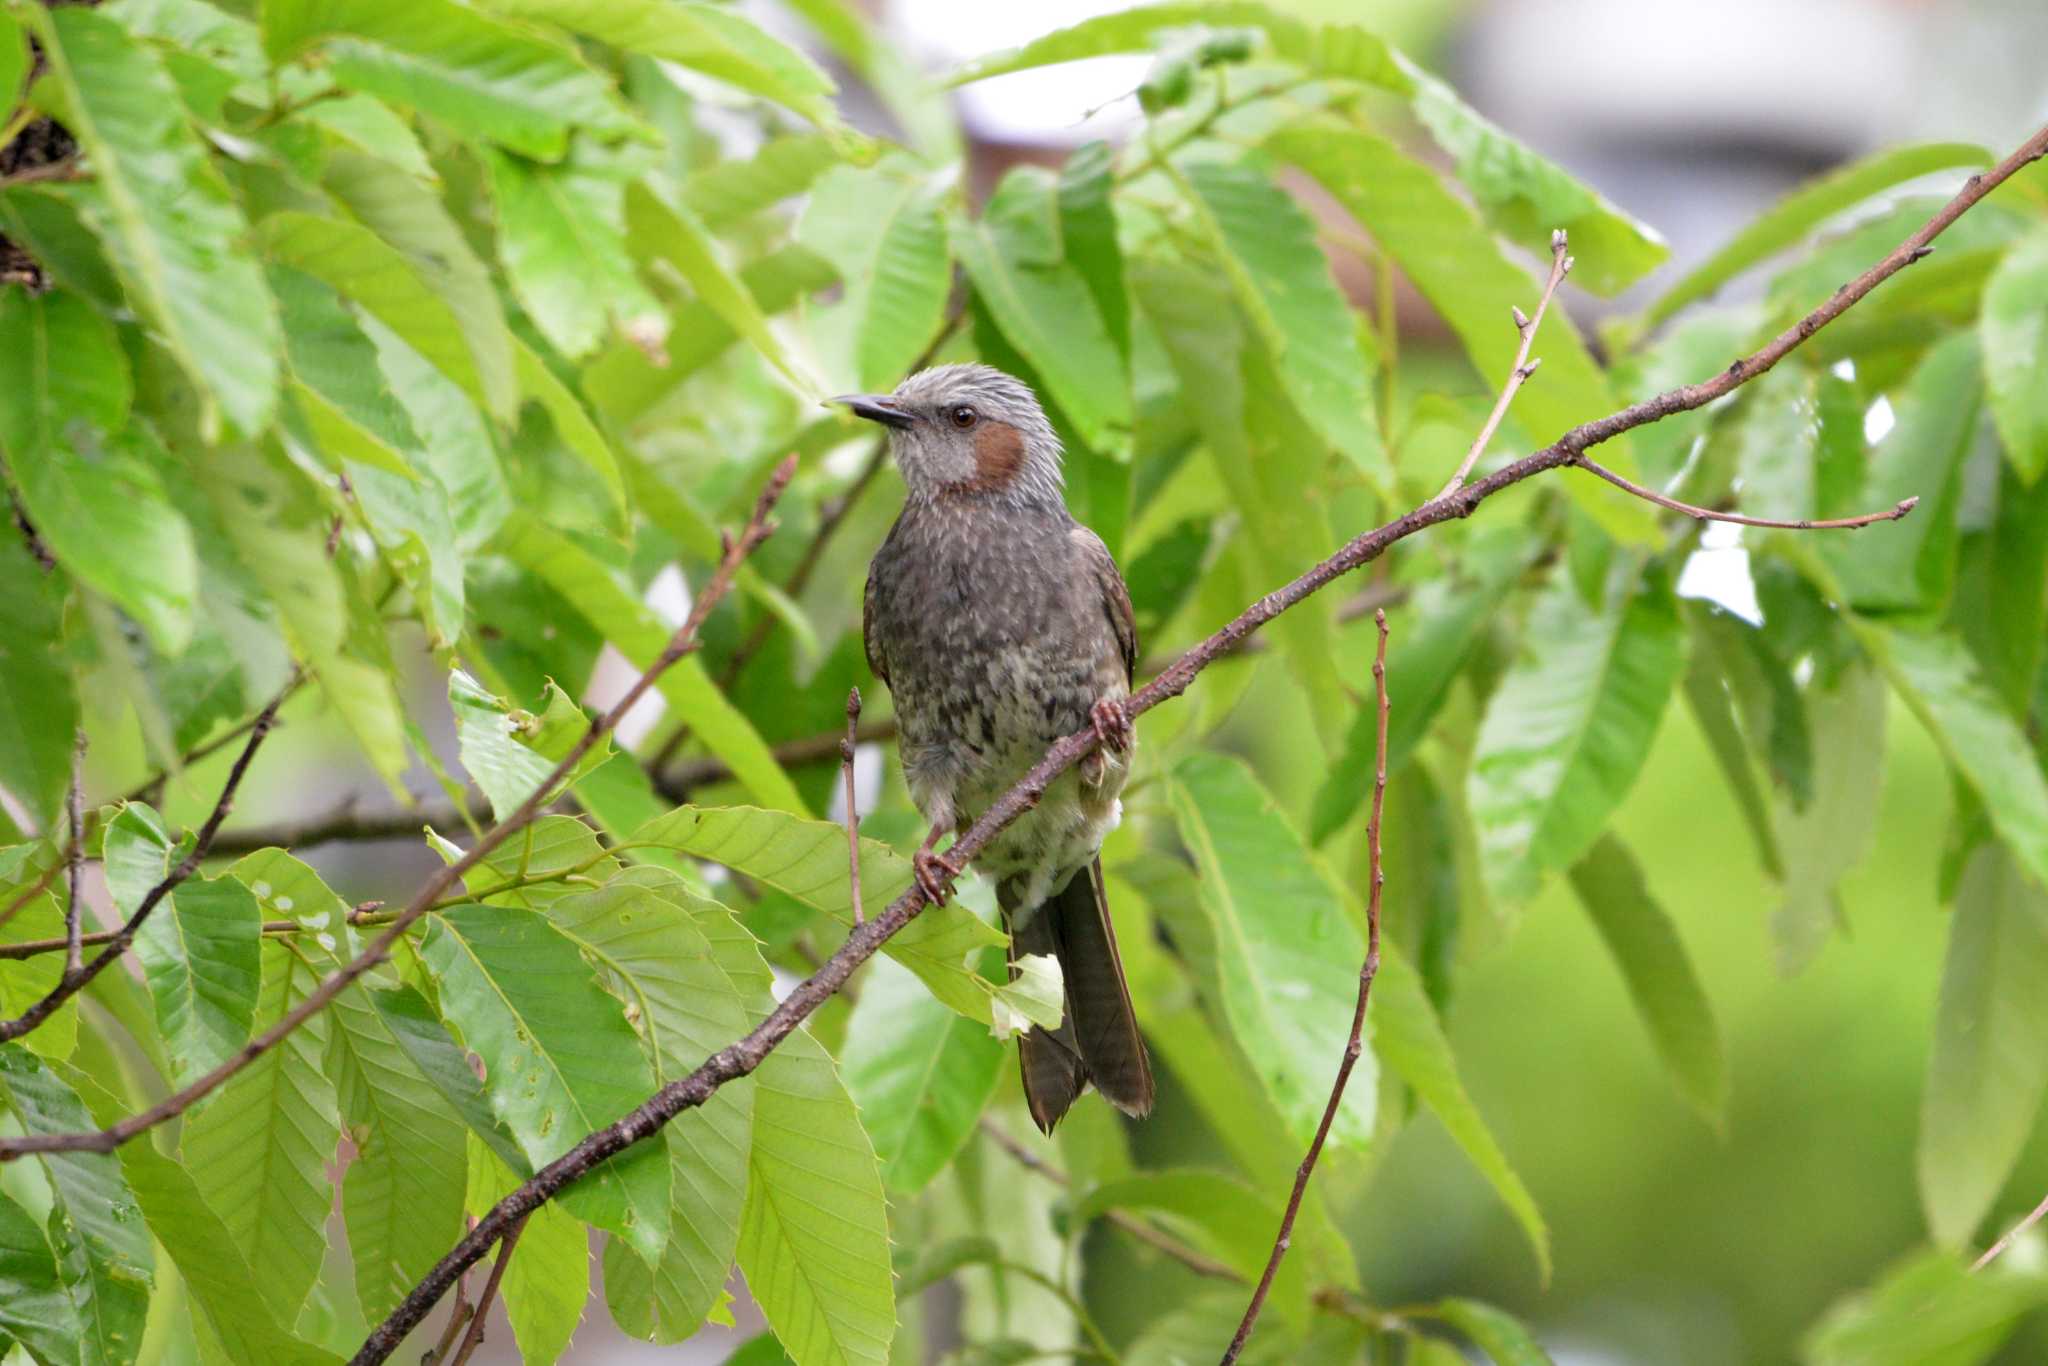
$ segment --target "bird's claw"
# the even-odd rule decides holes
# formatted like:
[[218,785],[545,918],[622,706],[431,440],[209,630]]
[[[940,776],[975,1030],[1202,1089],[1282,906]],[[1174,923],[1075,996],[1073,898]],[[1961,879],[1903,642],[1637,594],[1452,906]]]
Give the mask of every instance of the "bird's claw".
[[915,881],[933,907],[943,904],[951,892],[951,884],[961,873],[960,867],[951,860],[928,849],[920,849],[913,856],[913,873]]
[[1104,697],[1095,702],[1090,711],[1091,722],[1097,742],[1103,749],[1123,753],[1129,752],[1134,743],[1134,730],[1126,699],[1115,697]]

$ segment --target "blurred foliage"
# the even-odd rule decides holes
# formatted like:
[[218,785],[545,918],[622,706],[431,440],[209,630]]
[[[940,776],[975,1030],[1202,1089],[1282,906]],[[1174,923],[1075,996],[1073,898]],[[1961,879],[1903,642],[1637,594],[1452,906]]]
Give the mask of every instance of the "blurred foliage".
[[[183,853],[181,823],[241,726],[280,690],[346,742],[270,749],[297,766],[260,791],[315,793],[335,767],[466,799],[426,844],[449,857],[467,812],[517,807],[577,736],[603,648],[644,669],[664,648],[672,583],[699,584],[775,458],[802,456],[777,532],[659,692],[663,714],[575,772],[556,809],[488,860],[379,968],[159,1139],[0,1167],[0,1359],[43,1363],[335,1361],[514,1183],[744,1031],[853,918],[831,738],[852,684],[888,719],[857,640],[860,573],[902,493],[871,432],[817,402],[935,360],[983,358],[1031,381],[1065,442],[1069,500],[1125,566],[1152,671],[1253,597],[1439,487],[1515,354],[1509,305],[1534,301],[1529,252],[1562,226],[1593,293],[1628,290],[1665,258],[1658,234],[1490,122],[1378,34],[1249,3],[1152,5],[1087,22],[951,74],[956,83],[1114,52],[1151,54],[1133,137],[1010,171],[975,205],[948,106],[839,0],[789,6],[887,111],[888,136],[855,131],[821,66],[733,9],[681,0],[134,0],[52,9],[14,0],[0,11],[0,448],[15,523],[0,552],[0,1009],[17,1016],[59,980],[64,845],[81,837],[124,917]],[[1145,722],[1124,824],[1104,852],[1138,1011],[1162,1072],[1160,1113],[1135,1127],[1086,1103],[1025,1171],[1007,1035],[1059,1009],[1047,981],[1007,982],[986,888],[923,917],[757,1071],[532,1217],[501,1291],[524,1360],[558,1360],[583,1313],[588,1228],[600,1231],[604,1307],[623,1332],[668,1343],[724,1321],[735,1264],[771,1328],[734,1360],[850,1363],[1083,1352],[1165,1363],[1220,1351],[1259,1267],[1342,1044],[1363,937],[1363,806],[1375,760],[1367,606],[1392,603],[1388,943],[1362,1060],[1252,1358],[1527,1363],[1588,1342],[1662,1361],[1973,1362],[2040,1349],[2048,1279],[2033,1241],[1972,1277],[1963,1252],[2001,1225],[2048,1086],[2048,181],[2035,169],[1993,194],[1919,262],[1758,383],[1605,448],[1603,460],[1682,499],[1793,520],[1921,501],[1911,519],[1847,536],[1709,535],[1566,471],[1399,546],[1350,591],[1317,596]],[[273,846],[184,882],[146,922],[135,957],[0,1056],[0,1133],[70,1132],[138,1108],[232,1056],[364,943],[328,876]],[[1715,372],[1826,298],[1930,214],[1915,180],[1991,163],[1980,147],[1892,149],[1796,193],[1595,341],[1559,321],[1484,468],[1624,403]],[[1844,985],[1842,955],[1942,958],[1938,999],[1890,983],[1842,1038],[1757,1003]],[[1327,251],[1414,287],[1446,324],[1456,355],[1417,353],[1340,289]],[[867,911],[906,887],[917,819],[892,772],[860,845]],[[79,726],[95,750],[85,830],[62,819]],[[1872,892],[1948,914],[1867,926],[1850,909]],[[1617,1178],[1634,1149],[1716,1183]],[[1739,1250],[1702,1235],[1726,1200],[1747,1218]],[[1654,1105],[1622,1077],[1648,1059],[1670,1075]],[[1907,1094],[1889,1060],[1923,1051],[1925,1081]],[[1816,1149],[1820,1133],[1861,1137],[1884,1155]],[[1714,303],[1723,284],[1755,274],[1754,302]],[[1737,1328],[1698,1309],[1710,1292],[1740,1305]],[[1646,1264],[1694,1280],[1631,1290]],[[1921,1212],[1885,1191],[1914,1167]],[[363,834],[343,808],[319,839]]]

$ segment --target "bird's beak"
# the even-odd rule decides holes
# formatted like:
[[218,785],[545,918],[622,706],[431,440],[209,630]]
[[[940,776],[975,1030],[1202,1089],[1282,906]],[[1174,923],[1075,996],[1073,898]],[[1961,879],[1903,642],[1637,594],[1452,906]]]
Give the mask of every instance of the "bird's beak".
[[914,416],[900,408],[893,397],[886,395],[847,394],[828,399],[826,403],[847,405],[857,416],[894,428],[903,429],[910,427],[915,420]]

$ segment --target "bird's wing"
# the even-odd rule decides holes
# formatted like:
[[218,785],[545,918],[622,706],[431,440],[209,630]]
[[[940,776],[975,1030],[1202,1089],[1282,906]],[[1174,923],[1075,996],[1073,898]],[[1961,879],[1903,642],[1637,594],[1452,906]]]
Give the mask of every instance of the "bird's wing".
[[1128,590],[1114,561],[1102,539],[1088,527],[1076,526],[1069,534],[1077,548],[1088,576],[1098,592],[1105,616],[1124,663],[1127,682],[1133,680],[1138,647],[1134,613]]
[[881,651],[875,622],[877,602],[876,573],[871,564],[864,591],[863,614],[863,642],[867,661],[873,674],[886,686],[891,686]]

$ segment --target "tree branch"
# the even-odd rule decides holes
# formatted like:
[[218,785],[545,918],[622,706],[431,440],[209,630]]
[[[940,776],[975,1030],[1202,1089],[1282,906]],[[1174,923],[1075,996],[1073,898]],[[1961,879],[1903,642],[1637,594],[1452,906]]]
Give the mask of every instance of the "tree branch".
[[78,975],[82,966],[80,889],[84,849],[83,816],[83,775],[88,736],[81,724],[76,729],[73,754],[73,769],[66,802],[69,828],[67,858],[67,892],[64,922],[66,946],[66,956],[63,978]]
[[509,1229],[501,1242],[490,1273],[481,1291],[468,1332],[454,1356],[449,1359],[449,1366],[464,1366],[483,1342],[487,1317],[517,1243],[526,1224],[522,1220]]
[[[1326,1106],[1308,1149],[1299,1166],[1271,1253],[1238,1327],[1219,1364],[1230,1366],[1238,1360],[1255,1326],[1280,1265],[1291,1244],[1291,1233],[1314,1169],[1338,1111],[1351,1074],[1363,1050],[1362,1036],[1371,990],[1380,962],[1380,921],[1384,880],[1381,855],[1381,832],[1387,774],[1386,763],[1389,705],[1386,677],[1387,626],[1384,610],[1374,613],[1378,636],[1373,673],[1377,712],[1376,765],[1367,830],[1369,879],[1366,952],[1360,969],[1355,1007],[1348,1038]],[[1555,247],[1564,261],[1560,233]]]
[[[1675,389],[1574,428],[1551,445],[1356,538],[1293,581],[1256,601],[1126,700],[1132,718],[1183,692],[1201,671],[1274,618],[1350,571],[1379,557],[1394,544],[1439,523],[1468,516],[1492,494],[1549,470],[1581,462],[1585,450],[1642,425],[1703,406],[1757,377],[1923,252],[1923,247],[2000,183],[2048,151],[2048,126],[1991,170],[1974,177],[1901,246],[1764,347],[1706,382]],[[618,1120],[591,1134],[503,1198],[424,1278],[357,1351],[351,1366],[382,1363],[455,1281],[519,1220],[606,1158],[652,1135],[685,1110],[702,1104],[725,1083],[748,1074],[926,904],[916,881],[879,915],[852,930],[839,949],[747,1035],[713,1054],[689,1075],[668,1084]],[[1052,780],[1097,746],[1091,727],[1062,739],[950,847],[948,856],[965,864],[1041,797]],[[324,1004],[330,993],[309,998],[304,1015]]]
[[[209,851],[221,825],[232,808],[234,796],[270,728],[283,697],[282,692],[258,715],[243,749],[231,769],[214,808],[198,832],[194,846],[166,876],[148,891],[134,913],[109,939],[105,948],[88,963],[74,969],[77,922],[75,900],[76,863],[82,851],[82,839],[74,829],[69,860],[74,867],[73,911],[67,916],[67,969],[50,991],[15,1020],[0,1021],[0,1043],[10,1042],[35,1030],[125,951],[157,905],[196,870]],[[0,1162],[13,1155],[6,1151],[7,1140],[0,1142]]]
[[1978,1272],[2002,1255],[2009,1247],[2035,1225],[2048,1215],[2048,1197],[2040,1203],[1974,1261],[1969,1269],[1973,1273]]
[[1847,518],[1783,520],[1761,518],[1722,512],[1684,503],[1653,491],[1589,459],[1581,458],[1576,464],[1621,489],[1654,504],[1702,521],[1714,521],[1754,527],[1793,530],[1857,529],[1883,521],[1894,521],[1905,517],[1917,504],[1919,496],[1907,497],[1887,510]]
[[[262,1056],[371,969],[385,961],[399,938],[469,871],[514,834],[531,823],[552,798],[553,790],[573,773],[584,756],[611,731],[669,667],[697,647],[700,624],[729,590],[740,564],[773,529],[768,516],[795,470],[793,454],[777,467],[756,503],[751,519],[697,595],[690,612],[662,652],[610,710],[591,724],[539,785],[513,812],[484,832],[468,852],[435,872],[367,949],[321,984],[270,1028],[247,1044],[232,1058],[158,1104],[98,1131],[0,1138],[0,1162],[34,1152],[65,1151],[110,1152],[128,1140],[180,1114]],[[201,834],[200,851],[210,844],[215,820]],[[493,1224],[491,1242],[502,1236],[510,1224]],[[444,1283],[435,1290],[435,1299],[448,1288]],[[268,723],[259,722],[258,739]]]
[[1567,235],[1563,229],[1556,229],[1551,238],[1552,268],[1533,317],[1524,315],[1517,306],[1511,311],[1520,339],[1514,363],[1490,413],[1467,453],[1453,474],[1436,496],[1440,499],[1449,496],[1460,488],[1497,430],[1518,390],[1533,374],[1541,362],[1528,359],[1534,338],[1557,288],[1574,263],[1567,253]]

